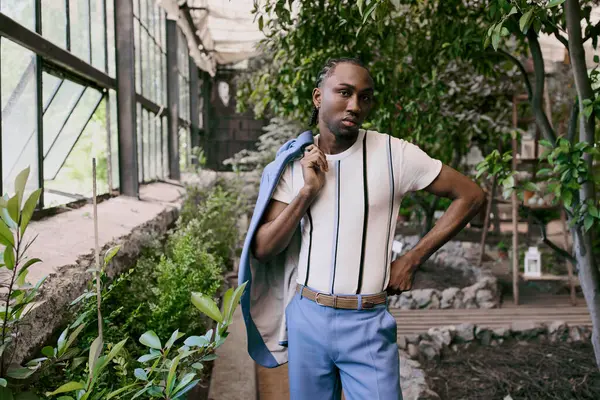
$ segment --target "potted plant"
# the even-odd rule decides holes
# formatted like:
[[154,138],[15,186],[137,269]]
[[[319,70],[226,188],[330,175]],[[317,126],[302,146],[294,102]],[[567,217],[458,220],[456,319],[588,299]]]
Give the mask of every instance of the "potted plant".
[[506,260],[508,257],[508,249],[506,245],[503,241],[500,241],[497,246],[498,255],[501,260]]

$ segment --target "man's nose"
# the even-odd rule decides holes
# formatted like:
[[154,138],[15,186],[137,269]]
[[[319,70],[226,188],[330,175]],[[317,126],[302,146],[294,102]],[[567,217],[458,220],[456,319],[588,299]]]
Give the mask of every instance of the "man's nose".
[[359,105],[358,96],[354,95],[349,98],[349,99],[347,103],[346,111],[351,112],[357,115],[359,115],[361,110]]

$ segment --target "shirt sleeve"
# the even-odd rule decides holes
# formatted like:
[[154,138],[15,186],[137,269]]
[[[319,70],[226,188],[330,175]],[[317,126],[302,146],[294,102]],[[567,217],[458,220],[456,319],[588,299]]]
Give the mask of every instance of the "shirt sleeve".
[[291,164],[287,165],[279,181],[273,194],[272,199],[288,204],[291,203],[294,197],[292,182]]
[[431,184],[439,174],[442,168],[442,161],[431,157],[425,152],[417,146],[402,139],[397,139],[394,150],[396,159],[395,163],[398,173],[398,189],[401,194],[422,190]]

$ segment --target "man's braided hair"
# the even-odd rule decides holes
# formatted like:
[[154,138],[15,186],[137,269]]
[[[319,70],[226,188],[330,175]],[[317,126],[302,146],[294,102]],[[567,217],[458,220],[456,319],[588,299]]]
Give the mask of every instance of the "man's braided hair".
[[[320,88],[326,78],[330,77],[334,73],[335,67],[339,64],[348,63],[356,65],[368,70],[364,64],[360,60],[356,58],[338,58],[336,59],[329,59],[318,75],[316,83],[316,87]],[[317,125],[318,121],[319,110],[317,107],[313,107],[313,109],[310,120],[309,125],[311,127]]]

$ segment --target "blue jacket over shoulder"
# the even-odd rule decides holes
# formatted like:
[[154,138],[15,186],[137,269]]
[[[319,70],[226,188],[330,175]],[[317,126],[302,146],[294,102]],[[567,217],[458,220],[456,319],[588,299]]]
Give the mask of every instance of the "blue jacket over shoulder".
[[258,197],[244,243],[239,269],[239,284],[247,282],[245,291],[241,298],[241,307],[246,327],[249,355],[260,365],[271,368],[287,363],[287,334],[285,318],[285,309],[295,292],[298,260],[301,240],[300,225],[296,230],[288,247],[281,253],[265,264],[255,259],[251,250],[251,244],[263,215],[275,190],[280,178],[288,164],[302,156],[305,147],[313,143],[312,131],[307,131],[285,143],[277,152],[276,159],[265,167],[261,179]]

